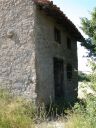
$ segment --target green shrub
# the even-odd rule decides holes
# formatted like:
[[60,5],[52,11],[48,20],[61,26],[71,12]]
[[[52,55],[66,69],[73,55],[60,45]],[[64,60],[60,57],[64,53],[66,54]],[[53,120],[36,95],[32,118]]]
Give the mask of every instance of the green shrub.
[[66,124],[66,127],[64,128],[96,128],[96,97],[95,97],[91,95],[87,96],[87,98],[85,102],[84,100],[85,105],[80,103],[76,103],[73,109],[72,110],[72,111],[69,110],[67,118],[68,120]]
[[86,113],[87,122],[89,122],[89,124],[91,127],[92,128],[96,128],[96,97],[95,97],[91,95],[90,94],[87,98],[87,102]]
[[91,81],[91,86],[95,92],[96,90],[96,71],[94,72],[90,75]]
[[80,71],[78,73],[78,81],[81,82],[85,81],[86,82],[90,82],[91,81],[90,76],[89,74],[86,74]]

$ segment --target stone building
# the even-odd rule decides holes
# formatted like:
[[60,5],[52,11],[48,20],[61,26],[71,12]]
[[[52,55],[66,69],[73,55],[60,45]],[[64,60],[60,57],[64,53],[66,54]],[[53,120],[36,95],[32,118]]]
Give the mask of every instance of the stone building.
[[78,69],[77,52],[77,41],[83,41],[84,39],[73,23],[67,18],[59,8],[50,1],[46,0],[0,0],[0,83],[1,87],[9,89],[16,95],[21,95],[32,100],[42,102],[49,103],[50,100],[54,101],[63,97],[67,101],[72,102],[76,99],[77,95],[78,80],[77,73]]

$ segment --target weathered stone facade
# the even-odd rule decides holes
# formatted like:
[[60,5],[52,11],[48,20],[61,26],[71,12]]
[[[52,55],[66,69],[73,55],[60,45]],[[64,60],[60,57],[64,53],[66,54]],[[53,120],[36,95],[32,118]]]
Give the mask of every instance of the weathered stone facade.
[[[67,32],[63,30],[62,26],[56,24],[55,20],[50,17],[46,16],[42,11],[41,13],[38,9],[37,14],[36,26],[38,26],[36,30],[37,35],[36,38],[36,57],[37,63],[36,63],[38,88],[38,95],[40,99],[41,97],[41,101],[49,102],[51,100],[53,101],[55,97],[54,93],[54,76],[53,58],[55,57],[60,58],[64,60],[64,90],[65,100],[68,101],[73,101],[77,96],[78,78],[77,71],[78,67],[77,52],[77,44],[75,39],[70,36]],[[73,79],[70,81],[67,80],[66,68],[67,64],[67,63],[71,63],[73,68]],[[55,26],[61,30],[61,44],[58,44],[58,43],[54,41],[54,26]],[[71,38],[72,42],[72,49],[70,50],[67,49],[67,36]]]
[[0,0],[0,83],[2,86],[3,87],[7,86],[7,87],[17,94],[20,94],[28,97],[33,99],[34,98],[36,97],[35,91],[36,79],[35,57],[35,36],[34,32],[35,20],[35,5],[33,5],[34,3],[30,0]]
[[[51,17],[46,15],[43,11],[40,10],[32,0],[0,0],[0,83],[3,88],[7,88],[11,90],[14,94],[19,95],[25,96],[25,97],[33,99],[36,101],[41,101],[47,103],[51,102],[50,101],[50,100],[54,101],[55,96],[54,87],[54,83],[53,62],[53,57],[62,58],[64,61],[64,96],[67,101],[74,101],[75,98],[76,100],[77,94],[78,79],[77,76],[77,46],[76,39],[69,34],[62,26],[62,25],[57,24],[55,20]],[[67,63],[71,63],[73,68],[73,73],[72,80],[68,82],[66,75],[66,67]],[[54,26],[55,26],[60,29],[61,33],[61,44],[58,44],[58,43],[54,41]],[[66,38],[67,36],[71,38],[72,42],[72,49],[70,50],[67,49]]]

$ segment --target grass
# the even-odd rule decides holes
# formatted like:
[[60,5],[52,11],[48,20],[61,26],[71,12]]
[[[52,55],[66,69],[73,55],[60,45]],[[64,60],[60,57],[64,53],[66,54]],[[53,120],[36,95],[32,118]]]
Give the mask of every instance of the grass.
[[[34,104],[30,101],[24,99],[20,97],[14,97],[7,92],[9,91],[1,90],[0,93],[0,128],[34,128],[37,126],[38,120],[40,124],[39,127],[40,128],[41,123],[42,122],[46,125],[42,125],[42,128],[49,128],[54,128],[54,126],[50,125],[49,126],[50,122],[46,122],[49,114],[51,117],[54,117],[54,115],[58,117],[56,122],[61,125],[62,122],[64,124],[64,128],[96,128],[96,97],[90,96],[92,95],[86,96],[88,97],[84,103],[76,103],[74,107],[68,110],[65,110],[63,107],[62,109],[60,108],[60,115],[57,113],[59,108],[61,105],[54,105],[53,108],[50,104],[50,106],[47,112],[46,112],[44,104],[38,109],[35,108]],[[55,126],[55,128],[59,128],[59,124],[58,126]],[[64,112],[68,113],[64,115]],[[62,102],[64,102],[63,100]],[[51,115],[50,114],[51,111]],[[66,117],[66,121],[65,119]]]
[[73,107],[72,111],[70,111],[68,112],[67,119],[68,119],[66,123],[65,128],[96,128],[96,97],[95,97],[91,95],[89,95],[86,100],[85,103],[85,105],[83,105],[80,103],[75,104],[74,109]]
[[68,117],[68,121],[69,122],[65,123],[65,128],[92,128],[90,127],[89,126],[85,120],[84,116],[83,115],[79,115],[74,113]]
[[7,91],[2,90],[1,92],[0,90],[0,128],[34,128],[34,122],[33,120],[35,116],[34,117],[35,110],[31,102],[27,101],[26,101],[23,99],[19,97],[16,98],[11,96]]

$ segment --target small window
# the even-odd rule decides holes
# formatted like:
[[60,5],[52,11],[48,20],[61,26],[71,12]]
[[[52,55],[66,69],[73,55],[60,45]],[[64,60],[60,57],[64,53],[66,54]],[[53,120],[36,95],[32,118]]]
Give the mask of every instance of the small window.
[[54,35],[55,41],[59,43],[60,45],[61,41],[61,34],[60,30],[59,30],[56,28],[54,28]]
[[67,48],[70,49],[71,49],[71,40],[68,36],[67,38]]
[[71,64],[67,64],[67,79],[70,80],[72,79],[72,65]]

